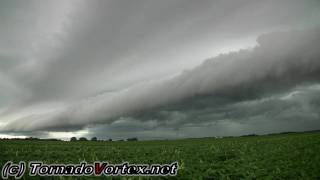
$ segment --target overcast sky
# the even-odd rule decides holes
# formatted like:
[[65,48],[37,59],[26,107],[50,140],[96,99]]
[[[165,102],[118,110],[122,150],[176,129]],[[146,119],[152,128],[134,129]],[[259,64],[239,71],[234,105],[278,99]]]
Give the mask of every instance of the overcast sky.
[[320,130],[320,0],[315,0],[170,0],[32,0],[22,1],[14,0],[0,1],[0,137],[34,136],[44,138],[58,138],[67,139],[73,136],[97,137],[101,139],[137,137],[141,139],[152,139],[239,135],[255,133],[259,134],[288,131]]

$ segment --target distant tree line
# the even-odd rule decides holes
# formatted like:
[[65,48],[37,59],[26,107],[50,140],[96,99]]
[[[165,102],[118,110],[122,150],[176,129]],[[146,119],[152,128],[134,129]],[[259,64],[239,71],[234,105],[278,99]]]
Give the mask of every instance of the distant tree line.
[[[57,139],[53,138],[44,139],[33,137],[27,137],[25,138],[0,138],[0,140],[20,140],[37,141],[62,141],[61,139]],[[90,141],[85,137],[76,138],[78,137],[72,137],[71,136],[70,141]],[[91,141],[112,141],[114,140],[110,138],[106,140],[98,140],[98,138],[96,137],[92,137],[90,140]],[[127,138],[126,141],[134,141],[138,141],[138,138],[134,137],[132,138]],[[124,139],[118,139],[120,140],[116,140],[119,141],[125,141]]]
[[[87,141],[89,140],[85,137],[80,137],[78,140],[76,137],[72,137],[71,136],[70,141]],[[107,140],[98,140],[98,139],[97,137],[93,137],[92,136],[91,141],[114,141],[110,138]],[[135,138],[129,138],[125,140],[127,141],[138,141],[138,138],[134,137]],[[119,139],[121,140],[117,140],[120,141],[124,141],[123,139]]]
[[[312,130],[310,131],[291,132],[284,132],[265,134],[261,135],[255,134],[249,134],[238,136],[223,136],[207,137],[203,137],[206,138],[226,138],[245,137],[251,137],[262,136],[279,135],[288,134],[305,133],[320,132],[320,130]],[[63,141],[60,139],[51,138],[47,139],[42,139],[34,137],[27,137],[25,138],[0,138],[0,140],[19,140],[38,141]],[[88,139],[85,137],[80,137],[78,140],[76,137],[72,137],[71,136],[70,141],[88,141]],[[98,140],[98,138],[97,137],[93,137],[89,140],[93,141],[112,141],[114,140],[110,138],[106,140]],[[138,138],[134,137],[132,138],[127,138],[126,141],[134,141],[138,141]],[[119,141],[125,141],[124,139],[119,139],[121,140],[116,140]]]
[[25,138],[0,138],[0,140],[24,140],[39,141],[62,141],[61,139],[57,139],[53,138],[43,139],[32,137],[27,137]]

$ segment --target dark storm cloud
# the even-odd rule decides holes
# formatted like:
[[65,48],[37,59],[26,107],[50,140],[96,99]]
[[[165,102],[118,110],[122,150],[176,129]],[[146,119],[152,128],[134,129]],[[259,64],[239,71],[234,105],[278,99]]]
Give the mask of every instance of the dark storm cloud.
[[[236,1],[205,0],[195,1],[176,0],[152,1],[139,0],[129,1],[42,1],[32,0],[27,3],[15,1],[2,1],[0,7],[0,20],[3,25],[0,30],[0,128],[3,133],[17,132],[40,133],[44,131],[73,131],[89,128],[90,134],[99,133],[105,128],[116,135],[127,130],[127,137],[139,132],[141,137],[148,137],[152,131],[159,133],[153,137],[176,136],[203,136],[210,133],[210,126],[219,134],[237,134],[264,127],[270,121],[270,127],[280,127],[276,124],[288,116],[277,112],[274,107],[289,109],[295,107],[306,110],[299,116],[292,113],[294,117],[304,117],[311,120],[309,124],[301,127],[308,128],[317,118],[317,103],[306,101],[297,101],[295,106],[281,100],[260,103],[259,99],[266,99],[288,93],[299,86],[309,93],[301,97],[309,97],[313,92],[306,89],[319,82],[319,29],[303,30],[319,26],[320,9],[320,1],[279,0],[263,1],[244,0]],[[221,53],[254,46],[256,37],[258,46],[254,48],[226,54],[204,61],[204,59]],[[273,121],[261,114],[263,112],[275,113]],[[255,107],[244,106],[243,102],[257,102]],[[296,119],[292,126],[299,124],[298,118],[291,118]],[[252,112],[247,112],[254,107],[259,108]],[[101,128],[94,126],[103,124]],[[296,32],[291,29],[301,29]]]
[[[249,0],[235,1],[202,1],[167,0],[163,1],[87,1],[70,6],[77,9],[66,13],[67,18],[63,24],[63,34],[56,34],[55,46],[50,47],[51,51],[39,60],[43,67],[35,66],[36,70],[42,69],[40,75],[33,81],[24,85],[29,88],[30,95],[27,99],[31,101],[60,100],[79,99],[103,90],[112,90],[126,87],[141,81],[153,79],[168,73],[174,73],[184,68],[190,68],[186,59],[190,55],[186,52],[182,53],[176,50],[185,51],[183,48],[194,49],[194,43],[206,44],[210,42],[209,46],[214,47],[210,51],[215,51],[215,47],[234,39],[250,36],[277,28],[288,28],[292,26],[301,27],[307,22],[313,25],[317,22],[317,13],[312,13],[319,4],[315,1],[302,2],[298,1],[276,1],[260,2]],[[151,68],[155,66],[166,67],[169,62],[170,68]],[[213,54],[206,53],[205,57]]]
[[115,137],[120,139],[132,137],[138,137],[139,139],[178,138],[193,137],[216,136],[234,135],[253,134],[262,134],[289,131],[302,131],[318,129],[320,125],[320,100],[319,96],[320,90],[320,85],[302,84],[302,85],[288,90],[284,92],[254,99],[230,100],[231,97],[210,95],[204,96],[198,96],[183,102],[145,112],[134,117],[120,118],[112,123],[105,125],[93,126],[89,127],[89,136],[96,136],[100,138],[107,139],[111,137]]
[[[11,131],[23,131],[51,129],[60,131],[87,126],[89,124],[117,122],[119,117],[133,117],[134,121],[147,122],[154,121],[158,127],[169,127],[177,129],[189,124],[198,124],[218,122],[224,120],[244,124],[253,119],[260,120],[272,119],[269,123],[277,125],[277,120],[298,119],[302,118],[309,119],[311,124],[317,124],[319,116],[317,112],[319,103],[317,98],[313,98],[319,93],[319,87],[313,84],[319,83],[320,63],[319,39],[320,35],[319,29],[310,29],[312,30],[281,32],[273,33],[260,36],[257,40],[259,45],[251,50],[244,50],[223,55],[207,60],[201,65],[174,78],[157,82],[144,83],[115,94],[104,94],[91,98],[60,111],[39,116],[34,116],[26,120],[20,119],[11,123],[5,127]],[[295,101],[287,101],[281,98],[281,94],[292,92],[298,86],[302,86],[302,95]],[[301,109],[301,114],[297,115],[297,109]],[[317,88],[311,90],[307,90],[313,86]],[[311,126],[307,122],[305,126]]]

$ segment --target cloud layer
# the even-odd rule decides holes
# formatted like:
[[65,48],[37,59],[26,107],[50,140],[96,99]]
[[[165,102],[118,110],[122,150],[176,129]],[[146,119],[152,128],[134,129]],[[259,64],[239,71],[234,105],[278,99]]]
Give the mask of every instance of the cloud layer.
[[196,3],[182,0],[166,1],[68,1],[50,1],[42,2],[34,0],[27,4],[16,1],[2,2],[0,20],[7,25],[0,28],[0,134],[10,134],[48,136],[60,132],[85,132],[89,135],[123,137],[138,136],[144,138],[166,138],[240,134],[254,132],[258,133],[319,128],[319,72],[320,68],[319,53],[319,1],[290,1],[286,0],[262,2],[243,0],[235,2],[202,0]]
[[242,124],[250,122],[259,124],[259,121],[268,121],[270,125],[283,123],[287,126],[295,122],[311,120],[312,125],[306,122],[305,126],[311,128],[314,123],[319,125],[319,100],[317,96],[319,92],[320,62],[319,40],[320,34],[319,29],[273,33],[260,36],[257,40],[258,46],[249,50],[243,50],[223,55],[207,60],[199,66],[169,79],[141,83],[119,92],[102,94],[88,98],[77,103],[52,112],[28,116],[12,121],[3,128],[10,131],[26,131],[45,130],[62,131],[79,129],[96,124],[107,124],[128,122],[128,128],[131,123],[138,122],[142,124],[150,125],[154,128],[164,127],[179,128],[189,124],[199,125],[205,123],[216,123],[224,120]]

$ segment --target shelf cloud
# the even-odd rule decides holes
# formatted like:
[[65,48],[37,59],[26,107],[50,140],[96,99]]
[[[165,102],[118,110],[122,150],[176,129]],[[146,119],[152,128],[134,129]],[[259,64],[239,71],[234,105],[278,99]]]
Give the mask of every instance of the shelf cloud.
[[319,1],[274,1],[262,2],[243,0],[235,2],[227,1],[204,1],[195,2],[178,0],[172,1],[68,1],[50,1],[42,2],[35,0],[26,5],[19,1],[2,2],[4,9],[0,18],[7,26],[0,28],[0,134],[26,136],[55,137],[84,135],[105,138],[125,138],[135,136],[143,139],[160,138],[200,137],[222,135],[238,135],[250,133],[266,133],[286,131],[302,131],[320,128],[320,82],[320,27],[317,19],[320,15],[317,10],[320,6]]

